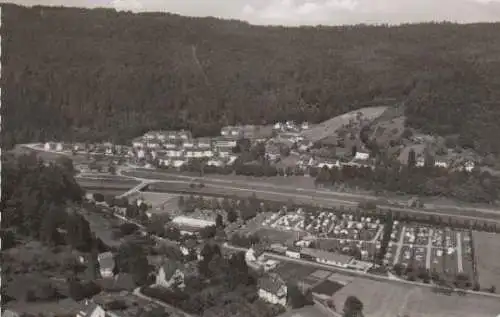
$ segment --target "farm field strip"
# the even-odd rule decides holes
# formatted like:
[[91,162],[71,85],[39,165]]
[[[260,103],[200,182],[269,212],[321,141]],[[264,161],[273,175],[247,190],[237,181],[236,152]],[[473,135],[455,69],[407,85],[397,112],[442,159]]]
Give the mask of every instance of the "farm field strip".
[[472,231],[472,235],[473,239],[472,240],[477,266],[477,273],[480,286],[485,289],[494,285],[498,291],[500,288],[500,260],[499,262],[500,254],[500,235],[483,232]]

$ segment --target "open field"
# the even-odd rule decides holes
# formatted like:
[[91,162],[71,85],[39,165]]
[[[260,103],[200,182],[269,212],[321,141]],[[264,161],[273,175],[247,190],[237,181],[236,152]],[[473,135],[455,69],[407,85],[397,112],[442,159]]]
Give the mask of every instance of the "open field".
[[500,288],[500,235],[474,231],[473,234],[473,240],[474,248],[477,264],[477,271],[481,288],[488,288],[493,285],[494,285],[498,291]]
[[333,298],[338,310],[342,308],[346,298],[352,295],[357,297],[364,303],[364,315],[367,317],[382,317],[402,315],[407,314],[412,317],[492,317],[497,316],[500,311],[500,301],[496,298],[491,298],[474,295],[461,296],[454,294],[450,295],[438,294],[429,289],[407,285],[397,285],[381,282],[363,279],[359,278],[354,280],[334,294]]
[[162,213],[166,212],[168,213],[172,213],[178,209],[178,201],[179,195],[173,194],[164,193],[146,192],[141,192],[134,195],[138,198],[141,198],[147,203],[152,205],[152,212],[157,213]]
[[368,107],[349,112],[344,114],[330,119],[312,127],[312,128],[305,131],[302,134],[303,137],[314,142],[318,141],[327,137],[335,135],[338,129],[342,127],[343,125],[348,124],[351,119],[355,119],[358,113],[361,113],[363,118],[365,118],[369,120],[373,120],[380,116],[388,107]]

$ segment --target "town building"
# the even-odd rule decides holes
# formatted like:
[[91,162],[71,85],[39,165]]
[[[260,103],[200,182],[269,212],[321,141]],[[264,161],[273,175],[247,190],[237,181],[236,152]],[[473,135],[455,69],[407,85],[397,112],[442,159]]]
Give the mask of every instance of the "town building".
[[295,247],[291,247],[286,249],[285,255],[291,258],[301,259],[301,253],[299,248]]
[[359,152],[358,150],[355,155],[354,160],[368,160],[370,156],[369,157],[369,153],[363,152]]
[[258,284],[258,296],[263,300],[269,303],[277,305],[286,306],[287,300],[287,286],[283,279],[278,275],[274,273],[270,273],[259,279]]
[[100,253],[98,256],[98,260],[100,269],[100,273],[102,278],[106,278],[113,277],[114,275],[115,262],[113,254],[110,252],[103,252],[105,253]]

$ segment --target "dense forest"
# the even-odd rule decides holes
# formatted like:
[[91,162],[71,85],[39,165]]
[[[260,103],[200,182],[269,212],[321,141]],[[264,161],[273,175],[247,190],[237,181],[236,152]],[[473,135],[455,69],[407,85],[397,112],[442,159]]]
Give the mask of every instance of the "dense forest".
[[4,120],[3,146],[37,140],[96,140],[109,139],[122,143],[148,129],[191,128],[196,135],[217,133],[221,125],[236,123],[263,123],[285,119],[306,120],[317,122],[366,105],[387,105],[404,102],[409,125],[431,133],[459,135],[481,153],[500,153],[500,75],[500,23],[461,25],[446,23],[415,24],[395,27],[381,26],[302,27],[298,28],[253,26],[240,21],[226,21],[213,18],[189,18],[171,14],[118,12],[108,9],[51,8],[38,6],[27,8],[6,4],[3,9],[2,32],[3,103],[2,114],[9,120]]

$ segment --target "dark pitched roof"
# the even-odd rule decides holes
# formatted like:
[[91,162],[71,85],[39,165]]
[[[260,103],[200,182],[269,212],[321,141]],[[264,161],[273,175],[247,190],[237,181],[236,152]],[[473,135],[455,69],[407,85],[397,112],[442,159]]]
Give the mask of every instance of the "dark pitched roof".
[[182,264],[176,261],[168,260],[166,260],[161,267],[161,269],[163,269],[165,276],[166,279],[170,279],[174,274],[177,270],[182,270],[183,267]]
[[277,294],[279,290],[282,286],[286,286],[286,284],[282,278],[278,275],[275,273],[271,273],[261,278],[258,283],[259,288],[264,290],[273,294]]
[[132,275],[127,273],[121,273],[116,276],[115,275],[114,285],[113,285],[115,289],[124,290],[133,290],[136,286],[136,284]]

